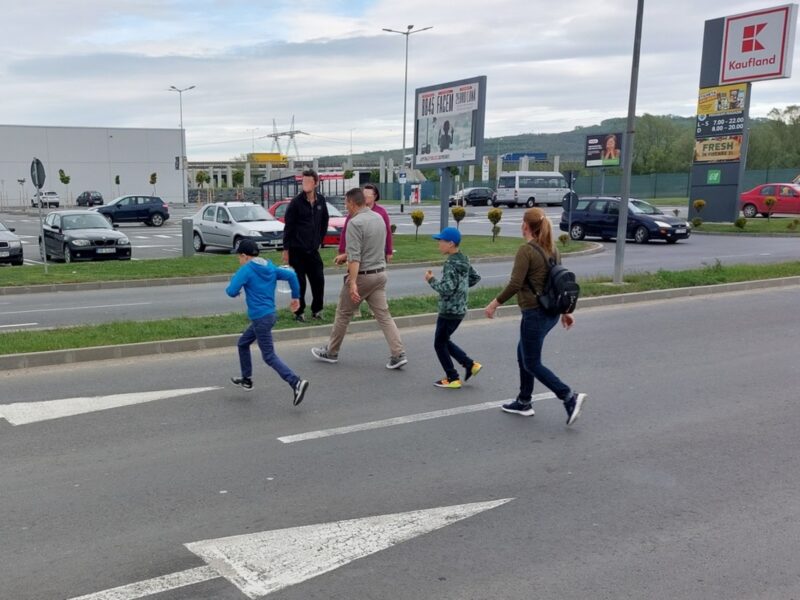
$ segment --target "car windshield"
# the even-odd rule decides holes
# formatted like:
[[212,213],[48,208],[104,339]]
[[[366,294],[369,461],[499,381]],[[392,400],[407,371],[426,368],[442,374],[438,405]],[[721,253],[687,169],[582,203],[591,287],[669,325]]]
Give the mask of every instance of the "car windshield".
[[272,216],[262,207],[257,205],[252,205],[250,206],[229,206],[228,208],[233,219],[237,222],[244,222],[263,221],[274,220]]
[[499,177],[498,188],[515,188],[515,177]]
[[121,201],[124,197],[119,197],[112,200],[107,203],[107,206],[110,206],[116,204]]
[[83,214],[79,215],[66,215],[62,216],[62,230],[89,229],[112,229],[112,227],[104,217],[98,214]]
[[327,203],[328,213],[329,213],[329,217],[341,217],[344,215],[339,211],[340,210],[330,203]]
[[646,202],[639,200],[633,199],[629,201],[629,208],[631,212],[636,214],[657,215],[663,214],[659,209],[653,206]]

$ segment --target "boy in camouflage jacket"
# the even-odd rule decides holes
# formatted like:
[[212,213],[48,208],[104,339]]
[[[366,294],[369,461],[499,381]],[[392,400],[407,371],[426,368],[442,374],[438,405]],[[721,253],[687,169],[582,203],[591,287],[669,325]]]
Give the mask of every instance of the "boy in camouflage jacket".
[[462,382],[454,366],[453,358],[465,369],[464,382],[477,374],[483,366],[472,359],[450,339],[460,324],[466,314],[467,306],[468,288],[477,284],[480,280],[480,276],[470,264],[467,256],[460,252],[461,235],[457,228],[447,227],[432,238],[438,240],[440,252],[449,256],[443,266],[442,279],[437,279],[430,270],[425,273],[425,279],[439,295],[438,308],[438,316],[434,341],[434,348],[445,373],[445,378],[433,382],[436,387],[451,389],[461,389]]

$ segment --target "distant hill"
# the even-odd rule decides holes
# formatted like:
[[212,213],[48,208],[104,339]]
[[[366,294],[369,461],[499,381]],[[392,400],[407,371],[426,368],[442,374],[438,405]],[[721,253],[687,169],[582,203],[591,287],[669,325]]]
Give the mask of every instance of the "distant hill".
[[[586,136],[595,133],[625,132],[627,118],[604,119],[600,124],[584,127],[579,126],[571,131],[556,133],[528,133],[484,139],[484,154],[494,157],[499,154],[511,152],[545,152],[550,156],[559,155],[563,161],[583,161],[583,156]],[[393,159],[396,165],[401,162],[402,148],[362,153],[353,155],[354,164],[365,163],[374,164],[382,156]],[[663,116],[678,127],[693,130],[695,123],[695,117],[686,117],[671,115]],[[320,165],[339,165],[348,158],[348,154],[320,157]],[[408,137],[410,141],[413,135],[413,130]]]

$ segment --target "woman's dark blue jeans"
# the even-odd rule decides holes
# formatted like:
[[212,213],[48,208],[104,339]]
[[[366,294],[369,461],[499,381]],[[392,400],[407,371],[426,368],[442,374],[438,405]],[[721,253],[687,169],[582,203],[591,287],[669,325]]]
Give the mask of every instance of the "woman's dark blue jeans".
[[437,320],[434,341],[434,349],[449,381],[452,381],[461,378],[454,367],[453,358],[466,369],[472,368],[473,360],[467,356],[465,352],[450,340],[451,335],[455,332],[463,319],[458,319],[444,318],[439,316]]
[[252,375],[252,363],[250,349],[251,344],[256,340],[261,351],[264,362],[275,370],[281,378],[291,386],[295,387],[300,378],[275,354],[272,333],[272,329],[278,317],[274,313],[258,319],[254,319],[238,340],[238,348],[242,377],[250,379]]
[[572,390],[541,362],[541,355],[545,337],[559,321],[559,315],[551,316],[540,309],[523,309],[520,330],[520,340],[518,344],[517,353],[520,376],[520,390],[517,399],[523,403],[531,403],[534,385],[534,378],[538,380],[553,392],[562,401],[568,399]]

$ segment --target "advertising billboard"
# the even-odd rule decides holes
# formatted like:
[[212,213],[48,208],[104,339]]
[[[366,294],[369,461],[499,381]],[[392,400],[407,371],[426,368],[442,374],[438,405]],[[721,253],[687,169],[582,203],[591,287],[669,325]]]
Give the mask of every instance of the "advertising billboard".
[[701,139],[697,139],[695,143],[694,161],[697,163],[739,161],[741,157],[742,135],[732,135],[728,136],[720,136]]
[[416,89],[415,96],[414,162],[416,167],[441,167],[473,164],[481,160],[483,143],[486,88],[486,76],[440,84]]
[[605,133],[592,135],[586,137],[585,153],[585,167],[619,167],[621,163],[622,139],[624,134],[620,133]]
[[696,137],[700,138],[730,134],[741,134],[744,129],[745,118],[744,109],[746,105],[747,83],[713,87],[700,89],[698,99],[696,130]]
[[789,4],[761,10],[725,17],[719,84],[746,82],[791,77],[791,72],[797,14],[797,4]]

